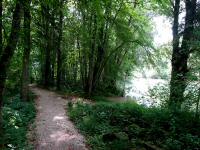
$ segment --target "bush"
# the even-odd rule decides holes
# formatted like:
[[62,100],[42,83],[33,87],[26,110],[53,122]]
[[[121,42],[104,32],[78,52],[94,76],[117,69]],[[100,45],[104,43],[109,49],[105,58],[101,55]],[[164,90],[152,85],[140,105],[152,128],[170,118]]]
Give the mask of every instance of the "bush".
[[155,102],[159,102],[158,103],[161,107],[166,108],[168,105],[168,100],[170,91],[169,86],[168,84],[160,84],[156,86],[155,86],[151,89],[149,91],[149,95],[150,99],[154,100]]
[[119,150],[126,150],[135,148],[138,149],[146,148],[155,147],[166,149],[172,149],[176,150],[183,149],[187,150],[196,149],[200,147],[200,120],[194,120],[193,113],[183,112],[177,112],[176,117],[169,111],[165,109],[159,108],[148,108],[138,105],[134,103],[129,102],[127,103],[114,104],[112,103],[98,103],[94,105],[84,104],[80,103],[73,106],[70,106],[69,110],[71,119],[72,119],[80,130],[88,139],[88,143],[92,149],[97,150],[113,150],[111,149]]
[[5,136],[3,141],[6,148],[7,149],[17,149],[24,150],[24,149],[28,150],[30,147],[27,142],[27,133],[29,124],[32,122],[35,117],[36,111],[33,102],[22,102],[19,97],[20,96],[16,96],[12,98],[10,98],[5,100],[3,110],[3,125]]

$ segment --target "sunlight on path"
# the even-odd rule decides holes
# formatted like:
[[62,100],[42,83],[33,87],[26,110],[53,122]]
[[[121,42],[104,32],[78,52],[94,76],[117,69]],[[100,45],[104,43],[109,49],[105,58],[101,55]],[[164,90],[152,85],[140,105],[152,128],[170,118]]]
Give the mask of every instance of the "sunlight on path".
[[72,123],[67,116],[66,113],[65,109],[66,105],[66,100],[63,99],[54,93],[49,91],[37,88],[33,88],[33,92],[37,94],[38,95],[38,99],[36,100],[38,113],[37,111],[36,126],[36,132],[37,138],[36,136],[37,141],[35,150],[87,150],[87,149],[84,142],[85,141],[84,137],[79,134]]

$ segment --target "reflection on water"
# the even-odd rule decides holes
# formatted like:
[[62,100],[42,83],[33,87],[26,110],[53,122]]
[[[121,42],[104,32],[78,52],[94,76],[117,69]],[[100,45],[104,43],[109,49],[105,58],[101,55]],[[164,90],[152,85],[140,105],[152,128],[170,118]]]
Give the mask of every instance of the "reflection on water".
[[163,84],[167,83],[167,81],[162,79],[143,78],[142,78],[135,78],[129,82],[125,85],[125,97],[129,99],[130,98],[135,99],[138,104],[141,104],[149,107],[150,106],[155,106],[159,105],[159,104],[158,100],[157,102],[151,99],[148,95],[149,95],[148,93],[149,89],[151,89],[155,86],[159,84]]

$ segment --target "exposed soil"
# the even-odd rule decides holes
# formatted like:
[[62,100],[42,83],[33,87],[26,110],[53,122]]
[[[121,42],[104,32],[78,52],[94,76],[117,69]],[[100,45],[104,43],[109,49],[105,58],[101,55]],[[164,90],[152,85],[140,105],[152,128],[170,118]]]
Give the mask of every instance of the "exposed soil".
[[37,107],[36,128],[36,140],[35,149],[38,150],[86,150],[88,149],[85,144],[85,139],[77,130],[71,121],[70,121],[68,116],[66,112],[66,105],[68,100],[64,99],[59,95],[53,92],[39,88],[35,87],[31,89],[38,97],[36,101]]

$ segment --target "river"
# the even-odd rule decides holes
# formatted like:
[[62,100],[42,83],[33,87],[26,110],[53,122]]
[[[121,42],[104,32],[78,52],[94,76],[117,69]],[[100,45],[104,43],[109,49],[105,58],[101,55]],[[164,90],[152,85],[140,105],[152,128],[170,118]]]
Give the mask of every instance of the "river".
[[125,89],[125,95],[126,99],[130,99],[134,100],[139,104],[140,104],[144,105],[148,107],[153,106],[157,106],[161,103],[158,101],[156,101],[150,98],[149,95],[148,91],[154,87],[160,84],[167,84],[167,80],[160,79],[146,78],[135,78],[133,79],[127,83],[126,82]]

